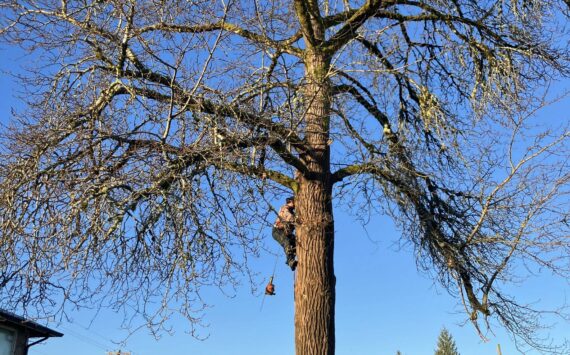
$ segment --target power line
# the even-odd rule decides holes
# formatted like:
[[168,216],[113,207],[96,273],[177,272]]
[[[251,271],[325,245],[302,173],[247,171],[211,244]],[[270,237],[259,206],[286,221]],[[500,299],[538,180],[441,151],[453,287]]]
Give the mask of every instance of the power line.
[[106,342],[111,342],[109,343],[115,344],[113,341],[108,339],[109,338],[105,336],[92,329],[90,328],[92,327],[87,327],[77,322],[74,322],[70,324],[72,324],[81,328],[84,330],[89,332],[89,334],[92,334],[98,337]]
[[[78,323],[69,323],[66,325],[62,325],[61,327],[72,336],[81,341],[103,350],[112,355],[118,354],[123,355],[133,355],[131,351],[124,352],[120,350],[117,352],[109,352],[109,349],[117,348],[116,347],[117,344],[108,338],[101,334]],[[69,327],[73,326],[77,328],[81,328],[86,331],[98,337],[104,341],[102,342],[90,336],[81,333]]]
[[75,331],[67,326],[63,326],[60,328],[62,328],[68,333],[75,338],[83,342],[106,351],[110,348],[113,348],[105,344],[87,336]]

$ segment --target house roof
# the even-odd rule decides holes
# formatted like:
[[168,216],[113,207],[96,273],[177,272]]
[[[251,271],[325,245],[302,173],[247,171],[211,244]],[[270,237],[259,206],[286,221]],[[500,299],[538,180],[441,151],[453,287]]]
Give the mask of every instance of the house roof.
[[29,338],[40,337],[62,337],[63,334],[51,329],[41,325],[35,322],[24,318],[8,311],[0,309],[0,325],[6,325],[26,331]]

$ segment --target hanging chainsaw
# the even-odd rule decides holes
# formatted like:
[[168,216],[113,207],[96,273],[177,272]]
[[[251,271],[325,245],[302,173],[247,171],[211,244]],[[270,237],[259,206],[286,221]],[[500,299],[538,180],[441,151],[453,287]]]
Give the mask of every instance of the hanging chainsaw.
[[262,311],[265,299],[265,296],[272,296],[276,295],[275,292],[275,286],[273,283],[275,273],[277,264],[277,257],[276,259],[273,271],[267,284],[265,288],[265,290],[262,301],[260,309],[260,311]]
[[275,286],[273,283],[274,276],[271,276],[265,288],[265,295],[269,295],[271,296],[275,295]]

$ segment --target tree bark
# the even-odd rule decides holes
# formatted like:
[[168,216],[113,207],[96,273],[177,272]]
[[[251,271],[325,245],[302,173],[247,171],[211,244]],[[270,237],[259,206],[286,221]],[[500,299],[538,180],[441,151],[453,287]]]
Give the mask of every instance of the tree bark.
[[334,226],[332,204],[332,190],[330,168],[329,125],[331,102],[331,87],[328,77],[330,62],[328,58],[322,54],[310,53],[306,59],[306,72],[307,84],[304,94],[306,109],[305,141],[310,149],[308,153],[300,156],[308,168],[308,172],[300,177],[296,201],[298,221],[297,230],[297,250],[298,264],[295,285],[295,342],[297,355],[334,354],[335,348],[335,281],[333,260],[334,242]]

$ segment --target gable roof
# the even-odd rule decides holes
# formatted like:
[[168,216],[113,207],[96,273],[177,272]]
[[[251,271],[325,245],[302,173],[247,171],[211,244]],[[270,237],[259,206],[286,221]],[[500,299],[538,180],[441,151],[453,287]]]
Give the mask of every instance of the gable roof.
[[30,338],[39,337],[62,337],[63,334],[49,328],[41,325],[35,322],[24,318],[8,311],[0,309],[0,325],[7,325],[17,329],[25,331]]

